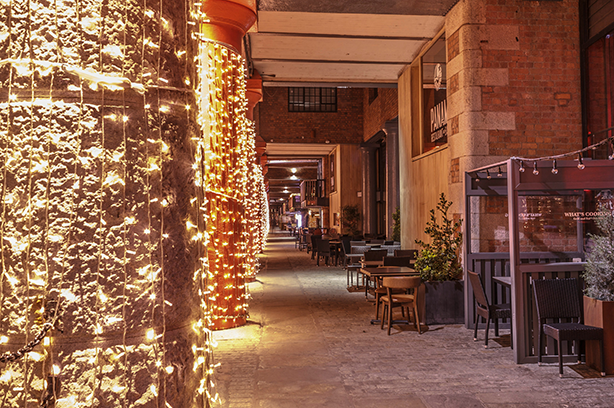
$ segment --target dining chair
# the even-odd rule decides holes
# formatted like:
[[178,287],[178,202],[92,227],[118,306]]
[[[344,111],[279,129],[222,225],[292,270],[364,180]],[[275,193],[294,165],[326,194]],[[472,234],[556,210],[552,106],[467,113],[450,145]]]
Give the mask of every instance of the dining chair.
[[350,258],[346,255],[351,254],[351,240],[346,238],[341,237],[341,253],[343,256],[343,267],[345,268],[348,263],[349,260],[351,264],[351,262]]
[[412,261],[416,259],[410,256],[385,256],[383,259],[383,266],[396,266],[411,267],[411,261]]
[[[558,350],[559,370],[559,376],[563,377],[562,350],[561,341],[574,341],[579,363],[581,362],[581,352],[580,341],[597,340],[600,344],[602,376],[606,376],[605,369],[603,343],[603,329],[601,328],[582,324],[581,292],[578,279],[574,278],[564,279],[539,279],[533,280],[533,287],[539,327],[537,351],[538,357],[538,365],[542,364],[542,341],[544,335],[555,339]],[[551,319],[555,321],[550,323],[545,322]]]
[[313,234],[311,237],[312,247],[312,254],[311,259],[313,259],[317,258],[318,254],[317,256],[319,246],[318,245],[318,241],[320,241],[322,240],[321,235],[317,235]]
[[[387,291],[386,295],[381,297],[383,308],[381,322],[381,329],[383,329],[385,320],[387,320],[388,330],[388,335],[390,335],[391,327],[393,322],[392,317],[393,308],[400,307],[403,312],[403,308],[407,309],[407,324],[410,324],[410,315],[413,314],[414,325],[421,335],[420,321],[418,311],[418,306],[419,301],[418,296],[419,291],[418,289],[421,284],[421,278],[417,276],[413,277],[384,277],[382,280],[382,285]],[[394,293],[394,290],[401,290],[406,293]]]
[[[403,257],[385,256],[383,259],[383,266],[403,266],[410,267],[412,258],[410,257]],[[386,295],[386,289],[382,285],[378,284],[374,291],[376,310],[375,317],[376,321],[379,317],[379,312],[381,300],[382,296]],[[395,293],[402,293],[402,290],[396,290]]]
[[[477,341],[477,335],[479,319],[480,315],[486,321],[485,336],[485,342],[484,347],[488,348],[488,339],[490,322],[493,321],[495,325],[495,336],[499,337],[498,319],[507,318],[512,319],[511,304],[490,304],[485,293],[480,275],[478,273],[468,270],[467,273],[470,281],[474,296],[476,309],[474,335],[474,341]],[[510,335],[513,340],[513,334],[511,331]],[[510,319],[510,328],[512,327]]]
[[330,256],[331,258],[331,251],[330,244],[328,239],[318,239],[317,242],[317,246],[316,265],[319,266],[320,262],[320,258],[325,258],[325,263],[328,267]]
[[416,259],[418,254],[418,250],[412,249],[403,250],[399,249],[396,249],[394,252],[394,256],[410,256],[414,258],[412,259]]

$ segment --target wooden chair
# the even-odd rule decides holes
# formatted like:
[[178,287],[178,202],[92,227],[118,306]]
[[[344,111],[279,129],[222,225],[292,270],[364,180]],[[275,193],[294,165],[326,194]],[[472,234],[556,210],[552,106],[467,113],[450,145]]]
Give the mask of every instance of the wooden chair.
[[[383,259],[383,266],[405,266],[410,267],[413,259],[410,257],[403,257],[385,256]],[[375,319],[377,320],[379,317],[379,310],[382,296],[386,295],[387,291],[382,285],[377,285],[374,291],[376,310]],[[392,293],[402,293],[404,290],[396,290]]]
[[[388,335],[390,335],[391,327],[393,322],[392,317],[393,308],[398,307],[407,309],[407,323],[410,324],[410,308],[412,309],[414,321],[414,325],[421,335],[420,321],[418,311],[418,289],[421,283],[421,277],[384,277],[382,281],[382,286],[386,289],[387,293],[381,299],[383,306],[381,325],[382,330],[384,326],[384,322],[387,317],[388,331]],[[394,293],[394,290],[401,290],[406,292],[408,291],[412,293]]]
[[[542,359],[542,339],[544,334],[552,338],[557,342],[559,365],[559,376],[563,377],[562,350],[561,341],[574,341],[578,357],[578,364],[581,360],[581,352],[580,341],[597,340],[600,344],[602,376],[605,376],[605,368],[603,344],[603,328],[585,325],[581,323],[582,316],[581,295],[578,279],[574,278],[566,279],[543,279],[533,280],[533,289],[538,318],[539,331],[538,336],[538,364],[541,365]],[[551,319],[556,321],[552,323],[545,322]]]
[[[472,271],[467,271],[468,276],[473,290],[476,305],[476,309],[474,335],[474,341],[477,341],[477,334],[479,318],[480,316],[486,320],[485,337],[485,343],[484,347],[488,348],[488,339],[490,320],[494,321],[495,327],[495,336],[499,337],[498,323],[498,319],[503,318],[507,318],[512,319],[511,304],[490,304],[486,296],[479,274]],[[514,337],[511,333],[510,337]],[[510,328],[511,326],[511,319],[510,321]]]

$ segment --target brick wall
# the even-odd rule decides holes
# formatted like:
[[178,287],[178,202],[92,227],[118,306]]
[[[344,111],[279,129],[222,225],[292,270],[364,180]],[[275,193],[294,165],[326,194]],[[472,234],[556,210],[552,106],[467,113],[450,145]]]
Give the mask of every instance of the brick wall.
[[491,112],[515,112],[515,130],[489,130],[490,154],[502,156],[518,155],[531,157],[563,153],[575,150],[581,146],[580,54],[578,5],[576,0],[566,0],[557,2],[513,1],[488,0],[485,8],[486,26],[517,27],[518,50],[488,48],[482,49],[482,68],[507,69],[508,84],[499,86],[483,86],[482,91],[482,107]]
[[326,113],[312,112],[288,112],[288,89],[281,87],[265,87],[263,91],[263,100],[258,105],[257,118],[259,135],[267,142],[282,143],[324,143],[328,142],[332,144],[353,143],[358,143],[362,142],[363,122],[363,88],[337,88],[337,112]]
[[369,104],[369,90],[364,88],[363,95],[363,101],[365,107],[364,112],[364,141],[368,140],[383,128],[386,122],[395,118],[398,116],[398,94],[396,88],[378,88],[378,97]]

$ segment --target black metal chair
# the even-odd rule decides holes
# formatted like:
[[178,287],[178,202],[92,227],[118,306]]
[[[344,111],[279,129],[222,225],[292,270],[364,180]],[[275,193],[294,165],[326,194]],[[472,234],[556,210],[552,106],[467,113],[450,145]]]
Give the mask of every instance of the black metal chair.
[[[476,304],[476,310],[474,334],[474,341],[477,341],[477,335],[479,318],[480,316],[486,320],[485,337],[485,343],[484,347],[488,348],[488,339],[490,320],[494,321],[495,327],[495,336],[499,337],[498,323],[498,319],[503,318],[507,318],[512,319],[511,304],[490,304],[486,296],[479,274],[471,271],[467,271],[473,291]],[[513,341],[513,334],[511,331],[510,335]],[[510,329],[512,326],[510,320]]]
[[412,249],[404,250],[400,250],[396,249],[398,250],[394,250],[394,256],[410,256],[414,258],[412,259],[416,259],[418,254],[418,250]]
[[319,242],[322,238],[321,235],[317,235],[313,234],[314,235],[311,235],[312,251],[311,258],[312,260],[317,258],[317,254],[319,246],[318,245],[318,240]]
[[[541,365],[542,359],[542,339],[544,334],[553,338],[557,342],[559,365],[559,376],[563,377],[562,351],[561,341],[575,341],[575,349],[578,355],[578,362],[581,362],[581,352],[580,341],[597,340],[600,344],[602,376],[605,376],[605,369],[603,347],[603,328],[581,324],[582,318],[581,293],[578,279],[573,278],[565,279],[545,279],[533,280],[533,289],[538,318],[539,331],[538,338],[538,364]],[[548,319],[556,320],[552,323],[545,323]]]
[[316,265],[319,266],[320,262],[320,258],[325,258],[325,263],[328,267],[329,260],[331,256],[331,251],[330,244],[328,239],[317,239],[316,242],[317,242],[317,246]]
[[411,267],[411,261],[415,260],[415,258],[410,256],[385,256],[383,259],[383,266],[392,266]]

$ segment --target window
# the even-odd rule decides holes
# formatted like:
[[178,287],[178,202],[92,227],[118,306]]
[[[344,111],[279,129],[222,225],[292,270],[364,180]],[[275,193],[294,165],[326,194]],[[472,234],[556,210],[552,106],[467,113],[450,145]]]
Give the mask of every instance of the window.
[[444,37],[442,35],[422,57],[422,86],[424,110],[423,137],[422,151],[425,152],[447,143],[447,103],[446,80],[446,46]]
[[337,88],[288,88],[288,112],[337,112]]
[[445,35],[441,34],[439,38],[433,42],[429,49],[414,62],[410,68],[411,82],[411,93],[415,103],[411,104],[412,118],[412,155],[417,156],[443,145],[447,144],[447,93],[446,70],[446,48]]

